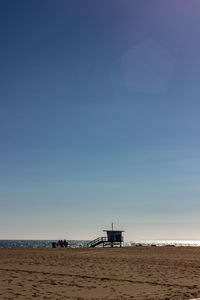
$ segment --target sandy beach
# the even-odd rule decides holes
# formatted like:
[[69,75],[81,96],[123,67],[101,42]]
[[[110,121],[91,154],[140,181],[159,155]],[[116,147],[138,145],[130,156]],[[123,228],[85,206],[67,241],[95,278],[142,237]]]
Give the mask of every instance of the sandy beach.
[[0,249],[0,299],[99,299],[190,299],[200,297],[200,248],[185,247],[128,247],[126,248],[70,249]]

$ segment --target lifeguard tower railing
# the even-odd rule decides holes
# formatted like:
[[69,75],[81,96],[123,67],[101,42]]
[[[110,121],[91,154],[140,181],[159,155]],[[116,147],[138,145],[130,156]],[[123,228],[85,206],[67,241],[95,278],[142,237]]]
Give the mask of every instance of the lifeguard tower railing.
[[96,239],[91,241],[88,243],[87,242],[87,247],[96,247],[98,245],[106,243],[108,241],[107,237],[100,237]]

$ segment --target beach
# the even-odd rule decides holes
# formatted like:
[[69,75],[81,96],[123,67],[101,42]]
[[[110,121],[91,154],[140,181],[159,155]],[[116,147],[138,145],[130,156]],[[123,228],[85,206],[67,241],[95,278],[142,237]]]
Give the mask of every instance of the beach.
[[80,299],[171,299],[175,300],[182,299],[191,299],[200,297],[200,248],[196,247],[125,247],[123,248],[115,248],[49,249],[8,249],[4,248],[0,249],[0,299]]

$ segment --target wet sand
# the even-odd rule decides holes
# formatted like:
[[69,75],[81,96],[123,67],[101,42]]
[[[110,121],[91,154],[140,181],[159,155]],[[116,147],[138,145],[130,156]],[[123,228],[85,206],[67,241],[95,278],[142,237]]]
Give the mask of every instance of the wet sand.
[[185,247],[128,247],[126,248],[118,248],[108,249],[102,248],[94,249],[0,249],[0,299],[100,299],[174,299],[190,299],[200,297],[200,248]]

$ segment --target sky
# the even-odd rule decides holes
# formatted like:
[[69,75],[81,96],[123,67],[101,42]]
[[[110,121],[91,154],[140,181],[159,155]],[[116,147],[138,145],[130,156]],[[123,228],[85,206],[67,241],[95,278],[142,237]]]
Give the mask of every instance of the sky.
[[2,0],[0,4],[0,186],[0,239],[91,239],[102,235],[102,229],[109,229],[114,221],[114,228],[125,230],[125,240],[146,239],[200,239],[200,114],[200,0],[174,0],[109,0],[57,0]]

